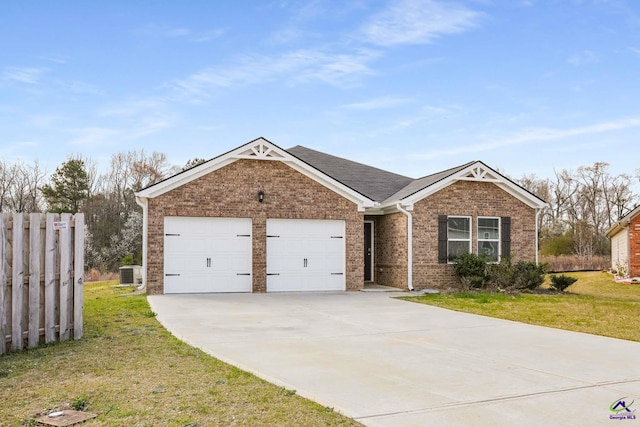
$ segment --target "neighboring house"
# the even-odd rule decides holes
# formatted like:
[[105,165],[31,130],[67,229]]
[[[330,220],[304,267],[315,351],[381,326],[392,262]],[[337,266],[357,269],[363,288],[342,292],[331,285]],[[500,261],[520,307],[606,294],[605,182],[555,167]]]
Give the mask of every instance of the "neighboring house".
[[450,265],[455,256],[465,252],[484,253],[495,261],[507,255],[526,260],[537,260],[537,214],[546,203],[478,160],[419,179],[410,178],[299,146],[285,150],[261,137],[231,151],[139,191],[136,195],[144,213],[143,255],[145,284],[149,293],[239,292],[361,290],[367,282],[407,289],[455,286],[458,282]]
[[612,269],[619,277],[640,277],[640,205],[623,217],[617,222],[607,231],[606,236],[611,239],[611,255]]

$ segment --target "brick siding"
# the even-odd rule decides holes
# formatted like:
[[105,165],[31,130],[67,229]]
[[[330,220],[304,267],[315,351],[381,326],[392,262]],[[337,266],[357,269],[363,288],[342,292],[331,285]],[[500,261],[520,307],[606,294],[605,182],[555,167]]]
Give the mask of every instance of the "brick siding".
[[637,217],[631,219],[628,227],[629,249],[629,277],[640,277],[640,215],[635,216]]
[[478,216],[501,217],[511,217],[511,254],[515,260],[535,260],[536,247],[535,238],[535,209],[531,208],[492,183],[469,181],[458,181],[413,205],[413,284],[415,289],[432,288],[443,288],[460,286],[450,264],[438,264],[438,215],[472,216],[472,249],[477,252],[477,220]]
[[374,221],[374,280],[377,284],[407,289],[407,218],[402,212],[381,216],[367,216],[366,218]]
[[[149,294],[163,294],[164,216],[217,217],[252,218],[253,264],[253,292],[266,292],[266,222],[268,218],[344,220],[346,229],[345,268],[346,290],[360,290],[364,284],[363,259],[364,246],[363,237],[364,217],[355,204],[282,163],[276,161],[240,160],[181,186],[153,199],[149,199],[148,216],[147,290]],[[264,190],[264,203],[257,202],[257,193]]]

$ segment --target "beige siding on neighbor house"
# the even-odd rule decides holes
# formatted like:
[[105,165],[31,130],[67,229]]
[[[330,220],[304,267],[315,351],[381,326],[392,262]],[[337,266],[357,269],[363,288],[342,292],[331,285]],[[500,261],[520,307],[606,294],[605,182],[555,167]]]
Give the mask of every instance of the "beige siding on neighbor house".
[[[346,232],[345,260],[346,290],[360,290],[364,284],[363,262],[363,228],[364,214],[358,211],[357,205],[279,161],[240,160],[149,200],[148,204],[147,289],[150,294],[163,294],[164,216],[175,216],[248,218],[252,219],[253,292],[266,292],[266,222],[268,218],[312,219],[344,220]],[[264,203],[258,203],[257,194],[261,189],[264,193]]]
[[618,262],[626,266],[628,272],[629,252],[629,235],[628,228],[624,228],[611,238],[611,269],[617,271],[618,267]]

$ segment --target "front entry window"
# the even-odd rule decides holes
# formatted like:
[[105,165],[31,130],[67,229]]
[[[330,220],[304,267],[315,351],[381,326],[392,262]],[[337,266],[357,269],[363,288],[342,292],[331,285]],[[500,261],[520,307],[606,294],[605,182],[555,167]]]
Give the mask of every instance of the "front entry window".
[[449,216],[447,219],[447,258],[448,262],[455,262],[456,258],[465,253],[471,253],[471,217],[461,217]]

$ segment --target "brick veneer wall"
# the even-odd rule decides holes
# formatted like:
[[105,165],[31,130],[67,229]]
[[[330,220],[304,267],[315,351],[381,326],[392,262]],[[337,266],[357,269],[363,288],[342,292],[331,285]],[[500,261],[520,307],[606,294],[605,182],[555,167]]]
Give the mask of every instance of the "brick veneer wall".
[[[266,292],[266,219],[272,218],[344,220],[346,229],[345,268],[347,290],[360,290],[364,284],[363,261],[363,213],[358,211],[355,204],[282,163],[276,161],[240,160],[150,200],[148,206],[147,293],[152,294],[163,294],[164,216],[223,217],[251,218],[253,226],[253,292]],[[257,194],[261,189],[265,194],[264,203],[257,202]]]
[[640,277],[640,214],[630,221],[628,228],[629,248],[629,277]]
[[413,205],[413,284],[415,289],[456,287],[460,284],[450,264],[438,264],[438,215],[459,215],[472,217],[472,248],[477,254],[477,216],[511,217],[511,253],[515,260],[535,260],[536,245],[535,240],[535,209],[526,205],[492,183],[469,181],[458,181]]
[[366,219],[374,220],[374,280],[377,284],[407,289],[407,218],[402,212],[381,216],[367,216]]

